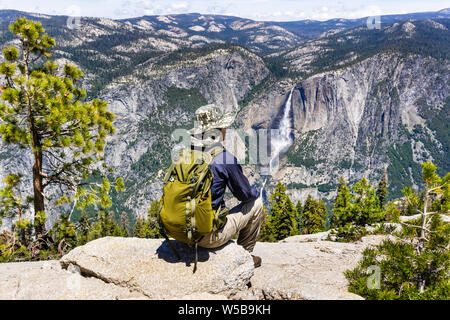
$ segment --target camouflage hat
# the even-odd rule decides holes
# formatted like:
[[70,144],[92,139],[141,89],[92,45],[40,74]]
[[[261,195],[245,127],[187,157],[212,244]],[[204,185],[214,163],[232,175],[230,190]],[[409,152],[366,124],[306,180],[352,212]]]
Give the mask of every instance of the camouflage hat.
[[229,127],[233,123],[235,119],[235,115],[233,112],[223,113],[217,106],[213,104],[209,104],[201,107],[196,110],[195,115],[195,119],[196,117],[194,128],[188,131],[190,135],[195,135],[200,134],[212,129],[218,129],[225,128]]

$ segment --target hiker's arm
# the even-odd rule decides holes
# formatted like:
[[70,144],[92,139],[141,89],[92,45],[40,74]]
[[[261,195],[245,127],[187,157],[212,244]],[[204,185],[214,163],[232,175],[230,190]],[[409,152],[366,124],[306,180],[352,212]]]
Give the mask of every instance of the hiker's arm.
[[247,202],[259,198],[260,192],[256,188],[251,186],[247,178],[244,174],[242,168],[240,164],[236,163],[237,164],[229,164],[225,165],[226,167],[228,178],[227,185],[232,193],[239,201],[243,202]]

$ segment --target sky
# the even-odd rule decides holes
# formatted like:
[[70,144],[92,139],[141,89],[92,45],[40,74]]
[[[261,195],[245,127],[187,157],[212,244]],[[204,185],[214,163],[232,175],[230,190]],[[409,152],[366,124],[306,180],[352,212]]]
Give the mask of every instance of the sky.
[[396,14],[431,11],[436,11],[450,7],[450,0],[368,0],[364,1],[348,0],[266,0],[171,0],[80,0],[76,1],[66,0],[0,0],[0,9],[12,9],[30,12],[59,15],[101,17],[117,19],[136,17],[147,15],[156,15],[190,13],[195,12],[205,14],[218,14],[235,16],[262,21],[292,21],[309,19],[316,20],[326,20],[334,18],[357,18],[387,14]]

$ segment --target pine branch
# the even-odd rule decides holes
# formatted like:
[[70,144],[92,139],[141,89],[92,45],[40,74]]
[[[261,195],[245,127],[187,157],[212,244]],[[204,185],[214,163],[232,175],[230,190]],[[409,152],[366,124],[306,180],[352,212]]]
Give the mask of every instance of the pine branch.
[[444,184],[437,187],[435,187],[433,188],[428,190],[428,193],[433,193],[433,191],[441,188],[446,184]]
[[41,58],[43,53],[41,52],[40,51],[39,55],[35,56],[37,57],[33,59],[30,64],[34,64],[35,62]]
[[400,222],[400,223],[409,227],[411,227],[419,229],[423,229],[429,232],[432,232],[437,233],[437,231],[433,231],[426,228],[424,228],[421,226],[414,225],[405,223],[404,222]]

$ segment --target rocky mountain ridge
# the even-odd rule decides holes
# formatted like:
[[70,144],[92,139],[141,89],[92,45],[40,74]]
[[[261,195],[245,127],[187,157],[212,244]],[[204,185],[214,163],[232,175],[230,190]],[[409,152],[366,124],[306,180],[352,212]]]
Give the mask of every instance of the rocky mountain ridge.
[[[332,199],[339,174],[354,182],[363,176],[375,183],[383,168],[387,167],[391,183],[391,196],[398,196],[402,187],[419,182],[418,162],[426,160],[433,160],[443,172],[449,170],[448,124],[442,119],[448,119],[450,104],[448,93],[450,26],[447,12],[420,16],[423,20],[398,21],[384,24],[381,30],[369,30],[361,24],[342,29],[329,21],[329,28],[312,39],[301,39],[296,33],[269,22],[262,23],[240,18],[192,14],[176,16],[162,16],[120,20],[81,18],[80,28],[67,29],[67,17],[39,15],[12,11],[0,11],[1,39],[2,46],[14,43],[6,26],[19,15],[41,21],[57,42],[54,57],[59,63],[68,62],[79,65],[86,74],[84,85],[91,96],[105,99],[116,116],[117,134],[108,141],[105,155],[107,163],[115,169],[115,175],[125,177],[126,191],[122,194],[113,194],[114,210],[118,216],[123,210],[133,217],[147,210],[150,202],[161,195],[161,177],[169,162],[172,142],[170,135],[175,128],[192,127],[195,108],[207,103],[215,103],[224,109],[239,111],[236,126],[245,129],[273,128],[283,113],[288,94],[294,87],[291,114],[295,142],[282,161],[282,168],[269,183],[268,190],[278,181],[285,182],[294,201],[305,199],[307,194]],[[32,162],[31,155],[25,154],[11,146],[1,145],[0,158],[0,176],[13,172],[26,172]],[[258,171],[254,166],[245,166],[251,183],[261,183]],[[59,213],[59,209],[50,214],[49,225]],[[30,191],[31,184],[25,180],[23,192]]]

